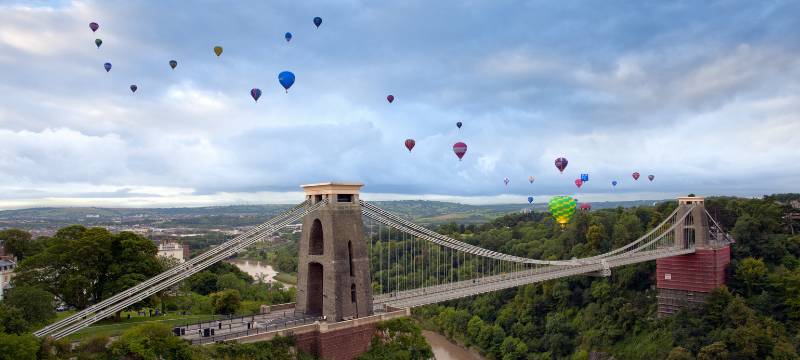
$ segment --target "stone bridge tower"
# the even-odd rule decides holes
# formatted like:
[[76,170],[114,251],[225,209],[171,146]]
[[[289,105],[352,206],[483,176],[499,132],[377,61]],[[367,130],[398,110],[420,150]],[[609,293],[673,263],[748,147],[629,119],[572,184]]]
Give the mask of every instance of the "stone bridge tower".
[[320,183],[301,186],[305,189],[306,199],[311,200],[312,205],[328,198],[328,203],[304,217],[299,250],[298,281],[296,296],[296,311],[305,314],[320,314],[326,316],[329,322],[340,321],[346,318],[357,318],[373,315],[372,293],[368,254],[365,242],[365,235],[359,197],[360,183]]

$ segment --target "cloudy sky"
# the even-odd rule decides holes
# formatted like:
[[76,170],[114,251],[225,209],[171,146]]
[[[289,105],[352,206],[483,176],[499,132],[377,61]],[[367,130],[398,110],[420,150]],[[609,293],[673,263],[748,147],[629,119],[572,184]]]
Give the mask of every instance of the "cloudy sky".
[[[0,209],[42,206],[189,206],[249,203],[299,203],[302,199],[300,184],[327,182],[364,182],[365,199],[429,199],[479,203],[524,202],[529,195],[544,203],[553,195],[572,195],[583,201],[662,199],[689,194],[750,196],[797,191],[800,178],[800,5],[797,1],[597,1],[493,0],[311,1],[301,0],[185,1],[141,0],[133,1],[0,1]],[[287,94],[278,82],[278,73],[291,70],[298,80]],[[460,162],[451,147],[462,140],[469,148]],[[557,157],[566,157],[570,163],[562,175],[553,164]],[[578,190],[573,181],[586,172],[591,179]],[[256,104],[248,93],[255,86],[264,92]],[[417,142],[410,154],[402,144],[410,137]],[[212,50],[217,44],[225,49],[219,59]],[[318,15],[324,20],[318,30],[311,20]],[[101,25],[95,34],[89,27],[90,21]],[[108,74],[102,67],[106,61],[114,66]],[[167,63],[174,58],[179,64],[173,71]],[[294,36],[289,44],[283,37],[287,31]],[[636,182],[631,173],[643,174]]]

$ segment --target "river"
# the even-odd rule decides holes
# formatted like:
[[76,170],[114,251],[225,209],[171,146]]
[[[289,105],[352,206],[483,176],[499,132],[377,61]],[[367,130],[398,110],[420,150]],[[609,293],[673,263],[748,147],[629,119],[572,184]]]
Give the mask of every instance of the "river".
[[458,346],[451,343],[443,336],[434,332],[423,330],[422,332],[431,346],[436,360],[483,360],[483,359]]
[[261,261],[256,260],[238,259],[228,259],[223,261],[236,265],[243,271],[247,273],[255,278],[257,274],[264,273],[267,277],[268,281],[273,282],[279,282],[272,278],[279,273],[274,270],[271,266]]

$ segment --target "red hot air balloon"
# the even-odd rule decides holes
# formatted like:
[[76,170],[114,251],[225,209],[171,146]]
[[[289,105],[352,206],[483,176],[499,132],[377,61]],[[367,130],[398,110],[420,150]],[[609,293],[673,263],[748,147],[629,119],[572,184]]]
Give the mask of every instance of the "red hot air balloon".
[[394,97],[393,95],[389,95],[388,97],[387,95],[387,99],[391,105],[392,101],[393,103]]
[[641,175],[637,172],[634,172],[632,176],[633,176],[634,179],[638,181],[638,179],[640,176]]
[[587,212],[591,210],[591,205],[587,203],[583,203],[585,204],[581,204],[579,208],[583,211],[587,211]]
[[465,143],[461,142],[457,142],[457,143],[453,145],[453,150],[455,154],[459,157],[460,161],[466,152],[467,150],[467,146]]
[[99,25],[97,23],[93,22],[89,24],[90,28],[93,32],[97,32],[96,31],[99,27]]
[[405,141],[405,145],[409,151],[410,153],[411,151],[415,145],[415,141],[412,139],[408,139]]
[[555,166],[559,169],[562,174],[563,174],[563,170],[567,167],[568,163],[567,159],[563,158],[557,158],[555,162]]
[[575,183],[578,188],[580,188],[583,182],[581,179],[577,179],[576,178]]

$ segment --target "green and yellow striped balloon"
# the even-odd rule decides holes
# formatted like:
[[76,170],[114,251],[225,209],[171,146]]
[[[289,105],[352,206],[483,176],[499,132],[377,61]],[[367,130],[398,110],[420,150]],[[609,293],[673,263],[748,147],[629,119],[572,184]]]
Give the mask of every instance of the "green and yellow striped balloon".
[[562,230],[564,229],[565,225],[573,215],[576,209],[576,205],[575,201],[572,197],[566,196],[554,196],[549,202],[549,209],[551,213],[558,223],[562,224]]

